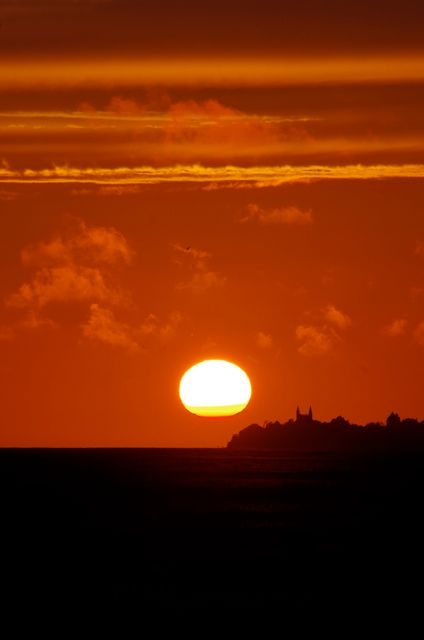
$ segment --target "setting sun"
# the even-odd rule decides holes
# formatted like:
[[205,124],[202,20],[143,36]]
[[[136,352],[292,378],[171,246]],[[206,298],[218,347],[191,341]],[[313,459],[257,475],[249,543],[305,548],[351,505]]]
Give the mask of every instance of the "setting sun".
[[202,417],[225,416],[230,416],[241,412],[248,405],[251,395],[251,385],[248,376],[239,366],[224,360],[205,360],[193,366],[187,370],[181,379],[179,389],[179,396],[185,408],[190,412]]

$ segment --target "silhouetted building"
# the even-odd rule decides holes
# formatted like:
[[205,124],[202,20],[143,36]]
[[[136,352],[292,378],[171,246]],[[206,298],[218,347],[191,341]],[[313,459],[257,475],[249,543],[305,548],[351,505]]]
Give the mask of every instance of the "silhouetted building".
[[304,415],[297,406],[296,419],[290,419],[284,423],[267,421],[262,428],[257,424],[252,424],[233,435],[227,446],[236,449],[266,449],[329,452],[339,451],[364,452],[395,452],[399,453],[416,452],[424,453],[424,422],[414,418],[406,418],[401,420],[398,414],[392,412],[388,417],[385,424],[378,422],[370,422],[363,425],[351,423],[342,416],[338,416],[327,422],[322,422],[313,418],[312,406]]
[[296,414],[296,424],[300,424],[307,425],[312,424],[313,420],[313,415],[311,405],[307,414],[304,414],[300,413],[299,407],[297,407]]

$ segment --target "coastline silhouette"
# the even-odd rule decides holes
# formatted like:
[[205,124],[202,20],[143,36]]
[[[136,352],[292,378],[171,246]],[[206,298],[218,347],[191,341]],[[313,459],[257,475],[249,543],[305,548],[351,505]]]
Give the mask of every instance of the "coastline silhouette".
[[363,425],[352,423],[342,416],[338,416],[325,423],[314,418],[311,406],[306,414],[301,413],[298,406],[296,413],[296,418],[285,422],[273,421],[266,421],[262,426],[256,423],[251,424],[234,434],[226,447],[230,449],[263,450],[295,450],[311,452],[368,451],[376,452],[381,451],[424,451],[424,421],[419,421],[415,418],[408,417],[403,419],[394,411],[389,414],[384,423],[378,422],[370,422]]

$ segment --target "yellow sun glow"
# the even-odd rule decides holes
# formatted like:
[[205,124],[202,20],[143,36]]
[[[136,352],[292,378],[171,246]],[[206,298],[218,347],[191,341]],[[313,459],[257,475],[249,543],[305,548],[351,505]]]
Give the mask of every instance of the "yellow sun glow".
[[188,411],[199,416],[205,417],[234,415],[242,411],[250,401],[251,393],[251,383],[246,373],[236,364],[223,360],[214,359],[200,362],[188,369],[182,377],[179,386],[179,395],[182,403]]

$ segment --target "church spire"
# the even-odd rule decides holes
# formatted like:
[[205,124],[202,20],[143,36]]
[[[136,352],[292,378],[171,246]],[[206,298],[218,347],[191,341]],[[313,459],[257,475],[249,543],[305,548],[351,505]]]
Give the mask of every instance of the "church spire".
[[299,405],[296,410],[296,423],[305,425],[306,424],[311,424],[313,421],[313,415],[312,408],[310,405],[308,413],[303,414],[300,412]]

